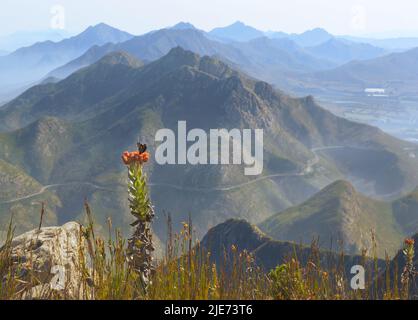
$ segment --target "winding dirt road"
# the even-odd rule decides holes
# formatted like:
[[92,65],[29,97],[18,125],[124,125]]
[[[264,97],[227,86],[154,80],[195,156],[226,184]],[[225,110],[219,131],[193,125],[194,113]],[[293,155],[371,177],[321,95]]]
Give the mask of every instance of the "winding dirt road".
[[[316,153],[319,151],[345,148],[345,146],[327,146],[325,147],[319,147],[310,149],[315,155],[314,159],[308,161],[308,162],[304,169],[299,172],[291,173],[286,173],[272,174],[259,177],[250,181],[230,186],[221,187],[203,188],[187,187],[166,183],[148,183],[149,186],[154,187],[165,187],[181,191],[202,192],[208,192],[231,191],[269,179],[280,177],[293,177],[304,176],[312,172],[313,168],[319,161],[319,157]],[[114,190],[100,186],[90,182],[70,182],[68,183],[44,185],[38,192],[2,202],[0,204],[9,204],[32,198],[41,195],[48,190],[58,187],[73,185],[87,185],[99,190],[112,192]]]
[[70,182],[68,183],[57,184],[53,184],[47,185],[42,187],[38,192],[24,196],[16,198],[2,202],[0,202],[0,204],[8,204],[17,202],[33,198],[34,197],[41,195],[49,189],[50,189],[63,186],[76,185],[87,185],[93,187],[94,189],[106,191],[113,191],[113,190],[99,186],[95,184],[88,182]]

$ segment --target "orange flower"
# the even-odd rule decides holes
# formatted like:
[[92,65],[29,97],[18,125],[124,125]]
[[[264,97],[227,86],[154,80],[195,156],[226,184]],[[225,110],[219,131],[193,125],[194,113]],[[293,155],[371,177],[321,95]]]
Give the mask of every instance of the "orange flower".
[[137,163],[142,164],[148,161],[150,156],[148,152],[145,152],[141,153],[138,151],[131,152],[125,151],[122,155],[122,160],[125,165],[129,165],[133,163]]
[[125,165],[129,165],[130,163],[130,153],[126,151],[124,152],[123,152],[122,156],[122,160]]
[[413,246],[414,244],[414,239],[410,238],[408,238],[404,240],[405,245],[409,246]]
[[147,162],[148,161],[150,156],[148,152],[145,152],[141,154],[142,158],[143,163],[144,162]]

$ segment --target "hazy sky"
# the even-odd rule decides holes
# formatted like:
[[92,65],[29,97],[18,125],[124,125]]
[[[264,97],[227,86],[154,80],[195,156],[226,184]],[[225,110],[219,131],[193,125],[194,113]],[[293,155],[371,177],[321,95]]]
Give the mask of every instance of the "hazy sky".
[[[64,26],[67,31],[78,32],[90,25],[104,22],[135,34],[141,34],[153,29],[169,26],[181,21],[187,21],[204,30],[208,30],[216,26],[224,26],[238,20],[263,30],[280,30],[288,32],[300,32],[317,27],[322,27],[335,34],[381,34],[385,36],[396,35],[418,35],[418,0],[253,0],[93,0],[0,0],[0,36],[23,30],[43,30],[51,27],[51,23],[56,26]],[[61,17],[66,17],[63,24]]]

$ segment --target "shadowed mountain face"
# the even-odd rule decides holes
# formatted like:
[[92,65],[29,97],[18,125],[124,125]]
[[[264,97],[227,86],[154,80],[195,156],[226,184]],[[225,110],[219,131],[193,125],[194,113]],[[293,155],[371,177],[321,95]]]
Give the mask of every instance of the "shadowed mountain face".
[[104,24],[100,24],[93,27],[90,27],[83,32],[76,36],[56,42],[48,41],[37,43],[28,47],[21,48],[8,55],[0,57],[0,85],[22,85],[38,81],[42,77],[51,70],[79,56],[92,46],[97,45],[102,45],[106,43],[112,42],[116,43],[130,39],[132,35]]
[[[62,205],[58,212],[59,223],[78,218],[81,213],[83,198],[87,197],[101,225],[105,225],[106,219],[110,215],[115,226],[128,226],[130,219],[127,208],[126,189],[126,170],[121,164],[120,155],[123,151],[134,148],[138,137],[148,144],[152,155],[157,147],[154,138],[158,129],[169,128],[176,132],[178,120],[186,120],[188,129],[199,128],[207,131],[212,128],[258,128],[264,130],[264,171],[260,177],[244,176],[244,165],[159,165],[153,161],[146,165],[151,186],[151,195],[157,211],[156,232],[162,239],[165,232],[165,223],[161,217],[164,210],[172,213],[174,224],[185,221],[190,212],[200,235],[210,227],[230,217],[242,217],[253,223],[261,222],[273,213],[300,202],[325,185],[342,176],[352,177],[356,187],[367,187],[371,195],[413,189],[418,183],[415,158],[409,158],[413,146],[391,137],[372,127],[351,122],[335,116],[319,107],[312,98],[292,98],[275,90],[267,83],[250,79],[218,60],[176,48],[158,60],[145,65],[126,53],[118,52],[109,54],[96,63],[73,74],[64,80],[33,87],[0,109],[0,129],[7,132],[0,134],[0,157],[10,163],[18,164],[18,168],[44,185],[59,184],[48,189],[60,198]],[[390,162],[384,157],[375,157],[373,173],[362,180],[358,176],[367,169],[362,162],[345,162],[353,152],[351,148],[364,155],[374,152],[383,152],[396,161]],[[398,184],[387,183],[379,178],[387,175],[388,165],[392,173],[401,177]]]
[[378,255],[383,258],[387,252],[392,257],[399,248],[404,238],[418,231],[417,212],[418,204],[417,189],[409,194],[393,201],[379,201],[364,196],[357,192],[351,184],[345,181],[336,181],[325,188],[300,205],[292,207],[272,216],[259,225],[261,229],[274,238],[279,240],[300,241],[305,244],[309,244],[314,238],[319,237],[324,246],[328,246],[331,238],[336,245],[339,240],[343,241],[346,252],[351,253],[360,253],[362,249],[371,250],[373,245],[371,230],[374,232]]
[[416,234],[418,230],[418,188],[411,193],[392,202],[392,209],[394,213],[394,216],[397,222],[402,228],[404,234],[409,235]]
[[[234,254],[232,250],[233,245],[236,249],[238,253],[245,250],[253,255],[256,263],[266,271],[270,270],[281,264],[285,263],[296,256],[299,262],[304,265],[312,258],[313,252],[309,246],[302,246],[294,242],[278,241],[272,239],[263,233],[256,227],[244,220],[230,219],[210,229],[203,238],[200,244],[205,251],[209,251],[212,261],[221,267],[231,265],[233,260]],[[318,253],[322,268],[331,270],[342,260],[339,254],[324,250],[320,250]],[[351,267],[362,262],[363,258],[357,255],[344,255],[343,259],[347,274],[348,275]],[[384,263],[382,260],[378,260],[379,269],[383,267]]]

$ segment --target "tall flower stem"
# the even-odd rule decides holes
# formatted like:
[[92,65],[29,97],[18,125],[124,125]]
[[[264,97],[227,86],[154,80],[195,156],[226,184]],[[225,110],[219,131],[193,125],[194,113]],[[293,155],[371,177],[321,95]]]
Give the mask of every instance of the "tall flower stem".
[[138,273],[143,291],[146,293],[153,270],[152,259],[152,254],[154,250],[152,239],[151,224],[154,217],[154,210],[149,196],[145,173],[143,171],[143,163],[147,161],[149,156],[148,153],[142,153],[135,152],[131,153],[124,153],[123,160],[128,167],[128,181],[129,205],[131,213],[136,220],[130,225],[135,228],[132,236],[128,241],[128,254],[129,262],[133,270]]
[[408,300],[410,288],[410,282],[414,277],[416,273],[414,269],[414,257],[415,253],[414,246],[415,242],[414,239],[405,239],[404,243],[405,245],[403,252],[403,253],[405,257],[405,266],[403,271],[401,275],[401,279],[403,298]]

